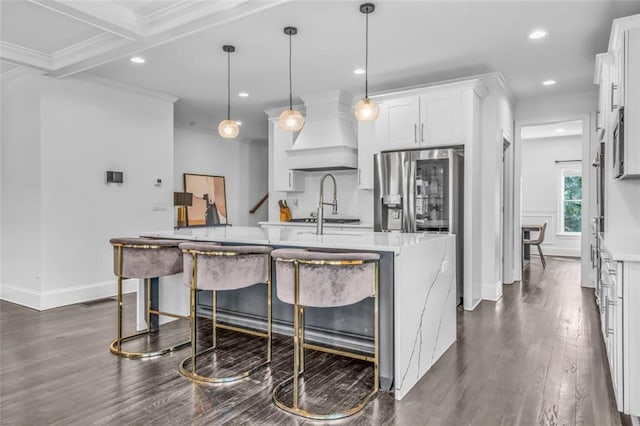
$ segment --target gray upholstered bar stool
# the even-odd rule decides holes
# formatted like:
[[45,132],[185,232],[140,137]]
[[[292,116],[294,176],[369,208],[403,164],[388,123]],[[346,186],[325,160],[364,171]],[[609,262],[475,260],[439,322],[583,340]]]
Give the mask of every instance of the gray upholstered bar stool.
[[[379,255],[374,253],[347,253],[317,252],[293,249],[280,249],[272,251],[272,256],[275,260],[277,296],[283,302],[294,305],[294,365],[293,376],[276,386],[272,394],[274,403],[280,408],[288,412],[312,419],[337,419],[352,415],[363,409],[378,392],[379,330]],[[316,350],[367,361],[373,362],[373,387],[370,393],[361,398],[357,404],[345,411],[326,413],[315,413],[299,406],[299,376],[304,373],[304,349]],[[304,339],[304,307],[330,308],[354,304],[370,297],[374,297],[374,352],[372,356],[353,353],[306,343]],[[282,389],[293,381],[293,397],[291,405],[287,405],[281,398]],[[310,383],[304,383],[309,389]]]
[[[179,245],[183,253],[184,265],[184,282],[191,290],[190,306],[191,332],[191,355],[180,363],[180,372],[185,376],[198,382],[221,383],[234,381],[247,377],[271,362],[271,312],[272,308],[271,275],[271,247],[263,246],[219,246],[206,243],[183,243]],[[246,370],[227,377],[214,377],[198,374],[196,365],[198,357],[214,351],[217,345],[217,329],[225,329],[266,338],[267,344],[265,361]],[[249,329],[217,323],[216,291],[233,290],[252,286],[259,283],[265,283],[267,288],[266,294],[267,316],[266,333]],[[212,290],[212,346],[200,352],[196,352],[196,293],[201,290]],[[191,360],[191,368],[187,369],[186,364]]]
[[[110,240],[114,250],[114,272],[118,279],[117,312],[117,338],[111,342],[110,349],[112,353],[129,358],[145,358],[163,355],[187,345],[188,341],[179,343],[172,346],[157,350],[145,352],[138,352],[126,351],[121,347],[124,342],[143,337],[158,330],[152,328],[151,315],[160,315],[169,316],[180,319],[188,319],[188,317],[152,309],[151,302],[151,279],[180,273],[183,269],[182,253],[178,247],[181,241],[147,238],[114,238]],[[123,307],[123,287],[122,283],[123,279],[144,279],[146,287],[146,313],[147,331],[123,337],[123,323],[122,319]]]

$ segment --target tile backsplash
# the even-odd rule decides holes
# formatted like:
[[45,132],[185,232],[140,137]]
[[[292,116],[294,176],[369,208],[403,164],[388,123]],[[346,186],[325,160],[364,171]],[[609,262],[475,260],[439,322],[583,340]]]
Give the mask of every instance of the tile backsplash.
[[[373,224],[373,190],[360,190],[357,186],[357,170],[345,170],[343,171],[330,171],[336,177],[337,187],[338,215],[332,216],[330,206],[325,206],[325,217],[358,218],[364,224]],[[289,193],[286,198],[294,218],[300,218],[307,217],[316,212],[319,200],[320,182],[322,178],[327,172],[321,171],[317,172],[307,172],[305,176],[305,192]],[[325,202],[332,202],[333,188],[331,179],[327,178],[325,182],[324,194]]]

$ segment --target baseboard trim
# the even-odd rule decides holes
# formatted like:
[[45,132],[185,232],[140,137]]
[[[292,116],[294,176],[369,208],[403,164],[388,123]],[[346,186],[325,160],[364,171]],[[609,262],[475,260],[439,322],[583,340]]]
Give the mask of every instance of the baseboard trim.
[[[41,311],[82,302],[113,296],[117,294],[117,280],[85,285],[68,287],[40,292],[15,286],[3,284],[0,288],[0,299]],[[137,280],[132,279],[123,281],[123,292],[128,293],[137,292]]]
[[40,292],[31,289],[23,288],[6,284],[2,284],[0,287],[0,299],[9,302],[23,306],[37,310],[40,310]]
[[503,292],[502,287],[502,282],[500,281],[495,282],[497,283],[485,284],[482,285],[481,294],[482,300],[497,301],[502,297]]

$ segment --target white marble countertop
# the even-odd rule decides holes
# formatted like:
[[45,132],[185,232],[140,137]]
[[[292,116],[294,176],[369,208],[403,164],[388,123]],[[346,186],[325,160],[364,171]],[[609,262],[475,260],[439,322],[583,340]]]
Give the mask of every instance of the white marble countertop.
[[605,233],[603,240],[604,246],[611,255],[614,260],[621,261],[629,261],[640,262],[640,235],[626,234],[613,234]]
[[[373,230],[373,224],[369,223],[324,223],[324,228],[363,228],[369,230]],[[315,223],[299,222],[290,222],[268,221],[260,222],[259,221],[259,225],[264,226],[294,226],[311,227],[315,228],[316,224]]]
[[322,235],[316,235],[314,231],[308,231],[287,227],[251,227],[234,226],[230,227],[203,227],[147,232],[141,233],[141,236],[161,238],[186,239],[201,241],[230,242],[228,243],[300,247],[366,250],[400,253],[403,247],[426,243],[439,239],[449,237],[449,234],[403,233],[364,232],[359,230],[350,234],[348,231],[328,230]]

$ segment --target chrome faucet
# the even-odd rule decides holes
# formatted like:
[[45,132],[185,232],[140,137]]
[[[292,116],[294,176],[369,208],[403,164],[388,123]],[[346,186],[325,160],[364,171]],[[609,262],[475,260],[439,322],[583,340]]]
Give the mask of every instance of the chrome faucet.
[[[316,235],[323,235],[323,228],[324,216],[323,209],[324,205],[329,205],[333,206],[332,214],[337,214],[337,187],[335,178],[332,174],[326,173],[322,178],[320,182],[320,188],[319,203],[317,211],[317,224]],[[324,194],[323,192],[324,182],[327,177],[331,178],[333,182],[333,203],[324,203]]]

